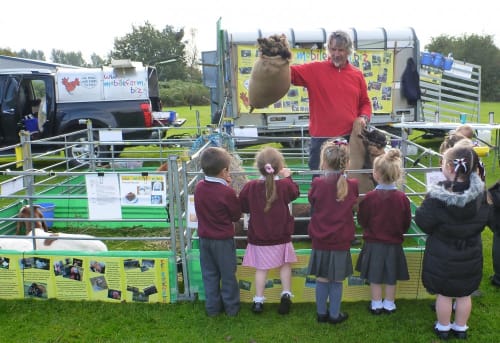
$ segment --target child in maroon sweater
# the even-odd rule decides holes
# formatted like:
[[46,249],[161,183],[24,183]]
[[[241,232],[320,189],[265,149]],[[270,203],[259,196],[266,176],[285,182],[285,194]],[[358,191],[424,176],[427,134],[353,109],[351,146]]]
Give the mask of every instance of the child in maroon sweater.
[[320,167],[324,172],[321,177],[314,178],[308,194],[308,198],[312,208],[314,208],[308,228],[309,233],[312,243],[312,250],[307,274],[316,276],[316,292],[317,322],[336,324],[345,321],[348,317],[347,313],[340,312],[340,308],[343,289],[343,280],[352,274],[353,269],[350,251],[351,243],[354,239],[355,227],[353,216],[353,210],[358,200],[358,181],[354,179],[347,179],[345,173],[349,163],[349,150],[346,139],[326,140],[321,147],[320,162]]
[[267,274],[270,269],[279,267],[282,288],[281,299],[278,311],[281,315],[289,313],[291,302],[291,279],[292,263],[298,261],[291,241],[294,228],[294,219],[290,212],[289,204],[300,195],[298,185],[291,179],[291,171],[285,167],[284,157],[277,149],[270,147],[265,147],[256,155],[256,166],[262,176],[259,180],[252,180],[245,184],[239,195],[243,213],[250,213],[248,233],[248,243],[242,265],[256,268],[255,281],[256,294],[253,300],[252,311],[257,314],[263,312],[264,294]]
[[206,296],[205,308],[208,316],[214,316],[224,311],[230,316],[236,315],[240,308],[240,296],[238,283],[236,277],[237,262],[236,253],[236,247],[234,239],[235,231],[233,222],[239,221],[241,214],[241,208],[235,190],[230,187],[231,179],[229,172],[231,157],[226,150],[216,147],[210,147],[202,152],[200,159],[201,167],[205,175],[204,179],[197,183],[194,195],[194,202],[198,223],[198,231],[200,250],[200,260],[202,277]]
[[[364,243],[357,262],[356,270],[360,272],[360,276],[370,282],[371,297],[370,312],[375,315],[383,313],[392,313],[396,311],[395,298],[397,280],[409,280],[408,268],[402,246],[404,235],[409,229],[411,222],[411,215],[410,203],[405,193],[397,189],[396,183],[400,181],[403,174],[401,156],[399,149],[391,149],[384,154],[377,157],[374,161],[373,179],[378,183],[375,189],[367,193],[359,205],[358,216],[358,222],[363,229],[363,237]],[[382,287],[385,283],[385,297],[382,301]]]

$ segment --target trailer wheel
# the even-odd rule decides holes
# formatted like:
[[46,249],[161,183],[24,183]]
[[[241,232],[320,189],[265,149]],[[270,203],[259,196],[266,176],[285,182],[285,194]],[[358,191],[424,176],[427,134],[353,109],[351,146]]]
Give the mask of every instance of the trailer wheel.
[[111,158],[110,150],[110,146],[99,142],[97,133],[94,135],[92,144],[89,142],[86,134],[78,134],[70,137],[70,141],[65,152],[71,167],[86,165],[89,165],[92,161],[90,160],[91,156],[91,149],[93,149],[96,162],[96,164],[105,164],[109,163],[109,158]]

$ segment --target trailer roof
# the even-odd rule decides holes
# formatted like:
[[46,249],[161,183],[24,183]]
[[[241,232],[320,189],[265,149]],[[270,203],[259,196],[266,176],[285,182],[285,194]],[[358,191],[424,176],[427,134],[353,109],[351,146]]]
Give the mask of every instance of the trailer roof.
[[[360,29],[353,28],[345,29],[351,36],[355,49],[387,48],[404,47],[415,47],[418,43],[418,39],[413,28],[409,27],[401,28],[380,28]],[[227,31],[229,41],[234,44],[254,44],[258,38],[266,37],[271,35],[284,33],[292,46],[305,43],[310,43],[325,44],[330,33],[337,30],[321,28],[303,30],[290,28],[280,30],[269,30],[257,29],[254,31],[240,32],[236,32]]]

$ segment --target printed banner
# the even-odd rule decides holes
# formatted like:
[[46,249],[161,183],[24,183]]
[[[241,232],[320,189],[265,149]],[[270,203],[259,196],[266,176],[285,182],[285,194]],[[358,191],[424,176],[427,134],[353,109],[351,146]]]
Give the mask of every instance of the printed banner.
[[[410,279],[406,281],[397,282],[397,299],[420,299],[433,298],[422,285],[421,278],[422,261],[424,249],[414,248],[405,250]],[[315,292],[316,280],[314,276],[307,274],[310,253],[309,249],[296,250],[298,261],[292,265],[292,284],[293,302],[315,302]],[[238,263],[236,275],[239,283],[241,301],[251,303],[255,294],[255,268],[241,266],[245,250],[238,250]],[[343,283],[343,301],[371,300],[369,284],[359,277],[359,273],[355,272],[352,276],[345,279]],[[198,292],[201,300],[205,297],[199,262],[199,251],[194,249],[188,253],[190,282],[190,288],[192,292]],[[279,268],[275,268],[268,272],[265,291],[266,302],[279,303],[282,289]],[[351,249],[353,265],[355,267],[359,254],[359,249]]]
[[56,298],[62,300],[87,300],[115,302],[125,301],[129,302],[170,303],[169,258],[149,254],[144,257],[123,257],[99,255],[94,256],[56,255],[49,255],[33,253],[1,254],[0,259],[0,298],[5,299],[34,298],[43,299]]

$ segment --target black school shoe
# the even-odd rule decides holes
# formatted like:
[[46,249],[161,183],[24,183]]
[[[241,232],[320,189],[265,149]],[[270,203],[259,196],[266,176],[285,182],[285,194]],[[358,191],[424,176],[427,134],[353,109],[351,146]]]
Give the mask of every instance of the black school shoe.
[[467,339],[467,331],[456,331],[452,329],[451,328],[450,332],[455,338],[460,339]]
[[368,305],[368,309],[372,315],[382,315],[380,314],[384,313],[384,308],[382,307],[383,308],[378,308],[374,309],[372,308],[371,303]]
[[253,302],[252,307],[252,312],[257,313],[262,313],[263,311],[263,303],[259,302]]
[[326,314],[317,314],[317,322],[320,323],[327,323],[329,320],[329,315],[328,310]]
[[340,312],[337,318],[329,318],[328,322],[331,324],[335,325],[343,322],[348,319],[348,315],[349,314]]
[[284,314],[288,314],[290,312],[291,302],[290,294],[286,293],[281,296],[280,304],[278,309],[278,313],[284,315]]
[[451,330],[445,331],[441,331],[434,327],[434,329],[433,329],[437,337],[441,340],[448,340],[449,336]]
[[396,308],[395,308],[391,310],[383,308],[383,313],[391,315],[389,314],[393,314],[396,313]]

